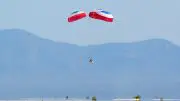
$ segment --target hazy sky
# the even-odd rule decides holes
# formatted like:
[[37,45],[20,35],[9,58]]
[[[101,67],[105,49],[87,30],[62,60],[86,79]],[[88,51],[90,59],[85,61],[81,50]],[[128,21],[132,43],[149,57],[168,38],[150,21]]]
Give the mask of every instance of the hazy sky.
[[[26,30],[35,34],[39,36],[57,41],[72,43],[75,43],[80,45],[84,45],[88,43],[92,43],[117,42],[127,42],[132,41],[143,40],[151,38],[164,38],[174,42],[175,43],[180,45],[180,0],[0,0],[0,29],[14,28],[18,28]],[[78,21],[74,23],[67,23],[67,17],[75,10],[82,10],[88,12],[97,8],[100,8],[111,12],[115,19],[114,23],[108,23],[101,21],[93,20],[88,18]]]

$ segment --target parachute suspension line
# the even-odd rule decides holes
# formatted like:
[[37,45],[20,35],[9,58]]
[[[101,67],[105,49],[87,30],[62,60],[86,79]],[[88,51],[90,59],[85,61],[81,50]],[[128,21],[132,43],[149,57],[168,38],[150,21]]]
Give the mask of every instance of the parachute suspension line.
[[[68,23],[72,24],[72,28],[75,30],[72,32],[78,33],[78,30],[74,27],[77,27],[74,25],[78,24],[76,22],[82,19],[83,19],[87,16],[86,12],[82,11],[78,10],[80,11],[76,10],[70,14],[67,19],[68,21]],[[76,62],[73,63],[75,67],[82,67],[82,65],[83,61],[82,63],[83,55],[81,52],[80,54],[74,55],[76,56],[74,61]],[[78,35],[73,34],[75,35],[74,38],[77,39],[78,39]],[[76,54],[75,52],[74,54]]]
[[[94,10],[89,12],[89,16],[88,14],[89,18],[88,19],[89,23],[94,23],[93,20],[97,20],[107,22],[107,24],[113,22],[114,18],[112,14],[110,12],[102,10],[103,9],[96,9]],[[95,49],[94,45],[89,45],[89,49],[88,47],[89,51],[88,49],[88,55],[89,53],[91,57],[89,58],[92,59],[93,55],[92,56],[93,53],[94,48]],[[93,30],[93,33],[97,33],[95,34],[100,33],[101,33],[102,30],[100,30],[96,29],[98,30]],[[110,31],[111,27],[108,26],[107,31],[108,29],[108,33]],[[93,24],[91,25],[95,25],[97,24]],[[101,32],[98,32],[99,31]]]
[[[92,63],[93,57],[92,53],[93,51],[91,47],[93,46],[90,44],[88,44],[87,49],[87,55],[88,57],[87,58],[89,63]],[[93,23],[91,18],[88,17],[88,28],[89,32],[88,30],[87,34],[92,35],[94,32],[95,34],[94,29],[92,34],[91,31],[93,30],[90,29],[92,24],[90,23]],[[89,37],[88,35],[86,36],[91,38],[89,39],[92,39],[90,35]],[[89,38],[87,38],[87,39],[88,39]]]

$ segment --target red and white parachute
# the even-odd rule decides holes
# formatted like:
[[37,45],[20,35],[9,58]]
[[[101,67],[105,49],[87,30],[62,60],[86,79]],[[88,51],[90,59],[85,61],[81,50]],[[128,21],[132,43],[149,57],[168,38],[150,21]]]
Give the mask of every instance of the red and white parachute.
[[[97,9],[95,10],[94,10],[90,12],[89,13],[89,17],[93,19],[100,20],[107,22],[113,22],[114,18],[112,14],[109,12],[101,9]],[[73,22],[81,19],[86,17],[87,16],[86,12],[82,11],[74,11],[68,18],[68,22]]]
[[[96,9],[96,10],[89,12],[89,17],[93,19],[99,20],[107,22],[113,22],[113,18],[114,19],[111,13],[107,11],[105,11],[101,9]],[[81,19],[86,17],[87,16],[85,12],[83,11],[75,11],[71,14],[72,15],[68,17],[68,22],[73,22]],[[92,58],[90,58],[89,61],[89,63],[93,64],[94,62]]]
[[89,13],[89,17],[94,19],[101,20],[108,22],[113,22],[113,16],[110,12],[102,10],[103,9],[97,9],[93,11],[92,11]]
[[81,19],[86,17],[87,16],[85,12],[83,11],[75,11],[73,12],[72,12],[70,16],[68,18],[68,22],[73,22]]

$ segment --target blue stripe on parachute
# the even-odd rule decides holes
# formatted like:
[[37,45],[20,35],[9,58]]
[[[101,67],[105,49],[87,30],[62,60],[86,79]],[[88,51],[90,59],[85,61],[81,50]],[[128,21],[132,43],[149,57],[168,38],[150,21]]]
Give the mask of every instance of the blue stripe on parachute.
[[100,11],[103,13],[108,14],[112,14],[110,12],[104,11]]
[[71,13],[74,14],[80,11],[75,11]]

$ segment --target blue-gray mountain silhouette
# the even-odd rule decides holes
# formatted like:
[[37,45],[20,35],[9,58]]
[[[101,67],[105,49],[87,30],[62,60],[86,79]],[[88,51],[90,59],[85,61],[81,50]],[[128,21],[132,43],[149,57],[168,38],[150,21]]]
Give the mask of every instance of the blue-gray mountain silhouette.
[[[111,98],[116,96],[129,97],[139,94],[145,97],[163,96],[172,97],[180,96],[180,47],[164,39],[151,39],[143,41],[130,43],[111,43],[86,47],[65,43],[56,42],[46,39],[41,38],[31,33],[18,29],[0,30],[0,98],[34,97],[42,97],[40,96],[51,97],[55,96],[60,97],[64,97],[67,95],[74,97],[82,97],[95,95],[100,98]],[[88,63],[88,56],[92,56],[95,62],[93,65]]]

